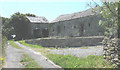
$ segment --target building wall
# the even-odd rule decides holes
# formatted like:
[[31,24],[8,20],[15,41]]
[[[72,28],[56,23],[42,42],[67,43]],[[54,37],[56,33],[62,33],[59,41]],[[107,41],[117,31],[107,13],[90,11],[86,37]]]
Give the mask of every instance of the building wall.
[[86,16],[88,17],[83,17],[69,20],[57,22],[53,23],[55,24],[51,26],[50,32],[50,36],[58,36],[62,37],[67,36],[73,37],[82,36],[94,36],[103,35],[104,31],[104,29],[98,25],[98,23],[101,18],[100,16]]
[[[42,30],[47,29],[48,29],[48,23],[30,23],[30,31],[29,29],[30,33],[29,31],[30,36],[35,37],[34,33],[36,29],[37,31],[38,29],[37,33],[39,37],[44,37],[46,35],[42,35],[46,33],[42,33],[45,32]],[[49,34],[50,33],[48,33],[45,34]]]

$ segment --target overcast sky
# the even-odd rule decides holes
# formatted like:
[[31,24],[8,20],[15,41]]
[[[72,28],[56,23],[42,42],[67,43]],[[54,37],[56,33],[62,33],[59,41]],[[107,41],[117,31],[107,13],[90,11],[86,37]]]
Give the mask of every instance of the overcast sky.
[[0,15],[3,17],[8,17],[8,18],[13,14],[17,12],[23,13],[26,14],[24,13],[29,13],[34,14],[38,16],[43,16],[45,17],[50,21],[54,20],[56,18],[60,15],[67,14],[71,14],[71,13],[83,11],[89,8],[89,7],[86,6],[87,3],[91,1],[89,0],[1,0],[0,5]]

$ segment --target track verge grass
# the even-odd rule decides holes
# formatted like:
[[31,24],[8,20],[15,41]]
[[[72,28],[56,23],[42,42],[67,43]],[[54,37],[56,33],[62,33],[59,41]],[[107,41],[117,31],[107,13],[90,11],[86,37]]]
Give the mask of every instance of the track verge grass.
[[25,65],[25,68],[40,68],[40,66],[33,60],[35,59],[33,59],[26,54],[23,54],[23,56],[20,62],[24,65]]
[[11,43],[9,44],[18,49],[22,49],[22,48],[18,46],[18,45],[13,42],[15,41],[10,40],[7,42]]

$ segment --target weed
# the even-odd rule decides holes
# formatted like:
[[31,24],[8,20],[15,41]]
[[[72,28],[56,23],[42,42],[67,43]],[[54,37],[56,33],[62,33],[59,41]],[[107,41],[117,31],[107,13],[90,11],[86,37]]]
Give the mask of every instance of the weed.
[[[26,68],[40,68],[40,67],[32,58],[25,54],[23,54],[23,57],[20,62],[24,65],[25,65],[25,69]],[[27,64],[25,64],[25,63],[26,63]]]

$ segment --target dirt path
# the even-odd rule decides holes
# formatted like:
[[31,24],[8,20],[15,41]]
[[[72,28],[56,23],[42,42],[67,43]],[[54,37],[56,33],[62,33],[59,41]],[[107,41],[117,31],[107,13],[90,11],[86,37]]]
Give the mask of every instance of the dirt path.
[[24,65],[21,64],[20,61],[22,58],[22,54],[26,54],[31,57],[31,58],[35,60],[36,64],[37,62],[39,66],[43,68],[62,68],[60,66],[56,65],[51,61],[47,59],[47,58],[40,54],[40,52],[36,52],[30,48],[22,45],[17,42],[14,42],[22,48],[23,49],[17,49],[12,46],[8,43],[8,45],[6,49],[6,55],[5,64],[3,68],[24,68]]
[[61,68],[61,67],[55,64],[51,61],[42,55],[41,54],[40,52],[37,52],[28,47],[25,46],[17,42],[14,42],[23,49],[24,49],[24,53],[25,53],[35,60],[38,64],[39,65],[41,66],[39,67],[46,68]]
[[13,47],[8,43],[6,50],[5,56],[6,54],[6,56],[4,68],[23,68],[22,64],[20,62],[22,55],[23,54],[19,52],[23,52],[22,49],[17,49]]

